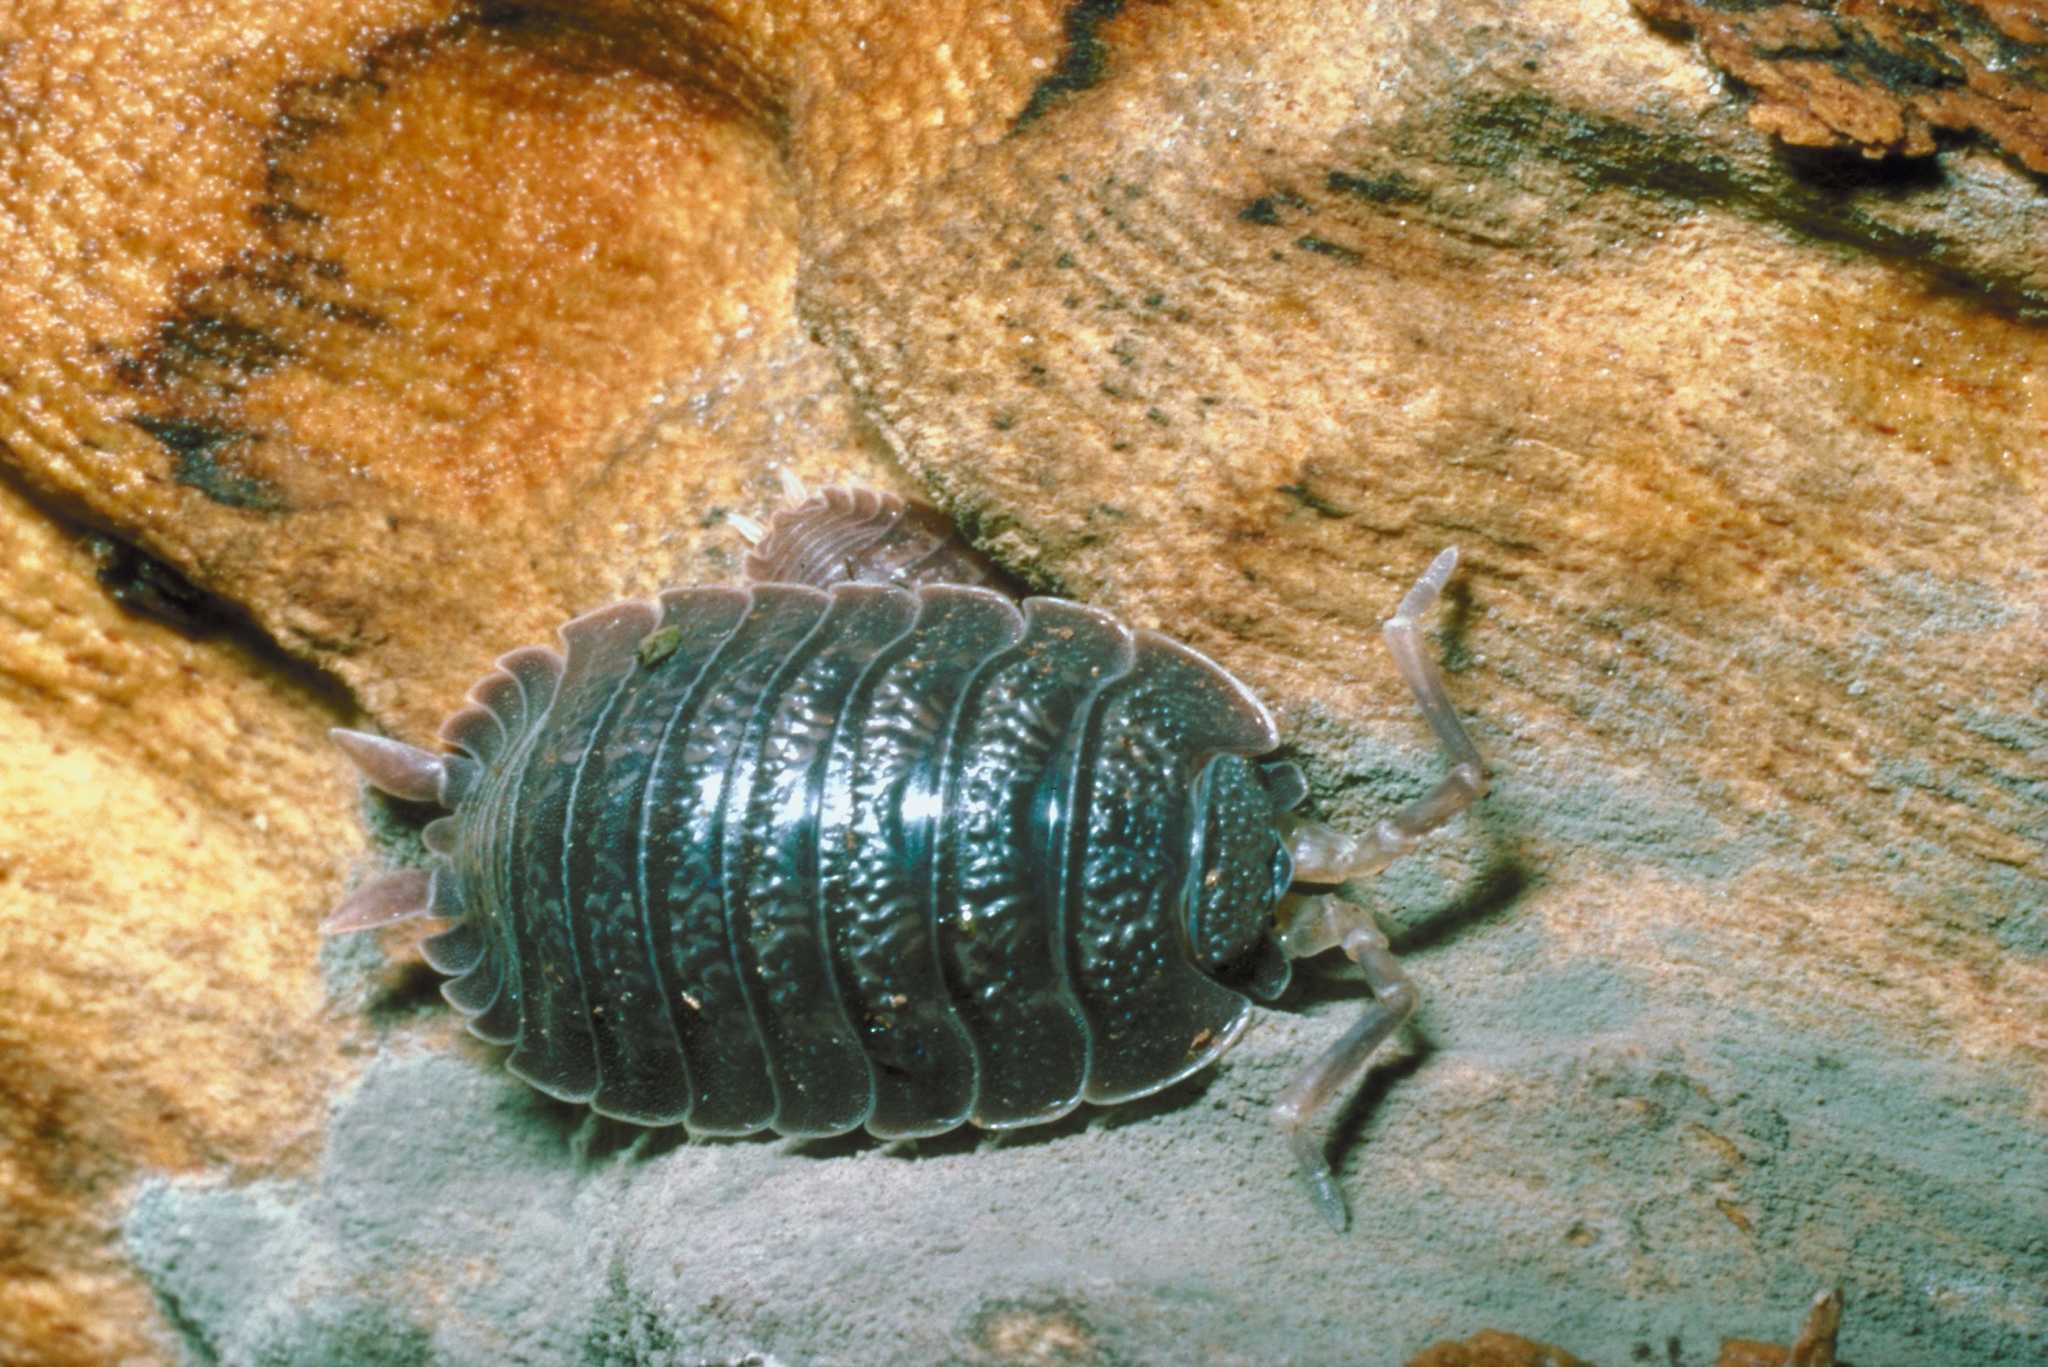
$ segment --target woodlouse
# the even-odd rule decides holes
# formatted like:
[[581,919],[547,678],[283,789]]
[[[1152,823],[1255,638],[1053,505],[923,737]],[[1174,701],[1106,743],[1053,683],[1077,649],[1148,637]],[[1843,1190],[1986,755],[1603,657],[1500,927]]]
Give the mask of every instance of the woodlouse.
[[1288,894],[1294,881],[1332,884],[1380,870],[1486,791],[1484,770],[1415,627],[1454,569],[1455,551],[1439,554],[1385,626],[1394,660],[1452,763],[1436,789],[1359,840],[1291,814],[1306,788],[1292,764],[1261,761],[1279,745],[1271,715],[1247,688],[1195,650],[1075,602],[1007,596],[1009,581],[928,511],[865,489],[808,494],[800,486],[767,527],[734,519],[754,543],[745,586],[684,589],[604,607],[561,628],[565,654],[534,646],[505,655],[440,733],[456,752],[439,755],[360,732],[336,731],[336,740],[376,788],[451,809],[425,829],[431,867],[392,873],[357,890],[322,926],[333,934],[428,914],[454,923],[422,947],[474,1034],[511,1048],[508,1067],[542,1091],[625,1120],[713,1134],[831,1135],[862,1127],[883,1138],[1045,1123],[1086,1100],[1110,1105],[1154,1092],[1216,1060],[1288,978],[1290,959],[1339,946],[1361,966],[1373,996],[1358,1023],[1290,1085],[1274,1109],[1318,1208],[1340,1229],[1346,1208],[1310,1125],[1414,1009],[1416,995],[1366,911],[1328,895]]

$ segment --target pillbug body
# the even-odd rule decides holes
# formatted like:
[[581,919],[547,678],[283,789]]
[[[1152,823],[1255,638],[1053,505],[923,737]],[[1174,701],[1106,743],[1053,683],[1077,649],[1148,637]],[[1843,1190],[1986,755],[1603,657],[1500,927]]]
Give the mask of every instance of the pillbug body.
[[751,525],[750,585],[676,590],[599,609],[562,627],[563,652],[531,647],[505,655],[441,732],[455,753],[439,755],[352,731],[336,738],[376,787],[451,809],[425,831],[431,863],[364,886],[325,923],[335,933],[425,914],[453,922],[422,947],[474,1034],[511,1048],[507,1066],[543,1092],[630,1121],[714,1134],[830,1135],[863,1127],[883,1138],[1044,1123],[1087,1101],[1109,1104],[1153,1093],[1216,1059],[1288,977],[1288,958],[1340,945],[1362,964],[1375,995],[1365,1019],[1291,1088],[1277,1110],[1323,1212],[1341,1226],[1344,1206],[1307,1124],[1412,1009],[1413,993],[1366,914],[1334,899],[1287,894],[1296,877],[1332,882],[1381,867],[1485,790],[1479,764],[1412,629],[1453,563],[1443,555],[1388,627],[1395,654],[1454,761],[1440,788],[1361,842],[1289,814],[1306,790],[1292,765],[1260,761],[1279,744],[1271,716],[1247,688],[1195,650],[1070,601],[1005,596],[1006,579],[923,511],[884,494],[799,489],[767,528]]

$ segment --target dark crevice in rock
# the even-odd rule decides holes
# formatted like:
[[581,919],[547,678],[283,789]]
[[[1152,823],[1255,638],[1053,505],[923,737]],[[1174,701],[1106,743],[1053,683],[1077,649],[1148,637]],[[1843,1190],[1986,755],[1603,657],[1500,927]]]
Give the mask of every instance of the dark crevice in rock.
[[1277,485],[1278,492],[1321,517],[1341,520],[1355,515],[1355,510],[1342,507],[1326,499],[1306,484]]
[[1399,171],[1395,171],[1383,176],[1354,175],[1332,169],[1326,177],[1326,187],[1330,192],[1347,195],[1379,204],[1405,204],[1425,202],[1429,197],[1426,189]]
[[1063,18],[1065,41],[1059,64],[1034,89],[1011,125],[1013,135],[1041,117],[1059,100],[1096,86],[1106,73],[1108,49],[1098,36],[1101,27],[1121,14],[1126,0],[1074,0]]
[[1896,197],[1944,188],[1949,180],[1940,163],[1933,159],[1869,158],[1850,150],[1795,147],[1781,147],[1778,157],[1807,191],[1843,198],[1866,194],[1881,197]]
[[109,536],[93,534],[86,541],[96,563],[96,579],[113,599],[131,612],[161,622],[193,638],[211,634],[230,619],[230,611],[222,601],[200,589],[171,565],[128,542]]
[[238,604],[205,588],[187,570],[147,549],[135,534],[113,527],[72,499],[46,491],[23,477],[20,456],[0,441],[0,482],[82,544],[93,557],[95,579],[117,603],[137,616],[160,623],[191,639],[226,645],[241,654],[246,669],[284,680],[341,722],[360,715],[351,693],[338,679],[286,650]]
[[1325,256],[1344,264],[1353,266],[1362,264],[1365,256],[1357,250],[1315,235],[1310,234],[1298,237],[1293,244],[1299,249],[1313,254]]
[[2015,317],[2036,317],[2048,310],[2048,293],[2015,275],[1957,260],[1969,244],[1879,218],[1865,207],[1873,202],[1897,203],[1940,191],[1946,175],[1934,162],[1874,162],[1851,153],[1818,149],[1781,149],[1771,171],[1706,149],[1694,139],[1572,109],[1533,93],[1516,93],[1462,108],[1451,134],[1451,163],[1480,168],[1513,184],[1520,168],[1535,160],[1557,166],[1591,192],[1618,191],[1688,206],[1720,207],[1824,241],[1840,243],[1918,267],[1941,286],[1979,305]]
[[1282,216],[1283,209],[1291,213],[1309,214],[1314,212],[1314,205],[1301,197],[1288,191],[1277,191],[1272,194],[1259,197],[1246,204],[1237,215],[1239,221],[1258,226],[1282,226],[1285,221]]
[[158,1305],[166,1321],[175,1332],[179,1341],[196,1362],[210,1366],[222,1360],[218,1345],[199,1319],[186,1311],[177,1295],[153,1281],[151,1287]]

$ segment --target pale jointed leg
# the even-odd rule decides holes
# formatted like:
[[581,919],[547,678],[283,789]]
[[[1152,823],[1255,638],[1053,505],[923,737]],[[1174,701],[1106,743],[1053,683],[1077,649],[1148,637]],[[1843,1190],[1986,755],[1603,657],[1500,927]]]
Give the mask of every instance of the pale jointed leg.
[[1447,822],[1489,791],[1483,762],[1458,718],[1439,667],[1426,650],[1417,622],[1435,603],[1458,560],[1454,547],[1439,554],[1384,624],[1383,633],[1397,667],[1452,765],[1435,788],[1391,817],[1382,820],[1363,839],[1305,819],[1293,823],[1288,836],[1297,882],[1338,883],[1376,873],[1413,850],[1423,836]]
[[1291,906],[1283,942],[1291,955],[1339,944],[1360,967],[1374,997],[1352,1028],[1291,1082],[1274,1107],[1274,1119],[1288,1142],[1311,1200],[1334,1230],[1341,1232],[1348,1226],[1348,1207],[1329,1165],[1314,1121],[1340,1096],[1348,1094],[1374,1054],[1414,1012],[1420,996],[1392,953],[1388,942],[1364,909],[1324,895],[1301,899]]
[[[1289,1085],[1275,1106],[1274,1118],[1289,1143],[1311,1198],[1333,1229],[1348,1227],[1348,1209],[1325,1156],[1315,1123],[1337,1098],[1348,1093],[1373,1056],[1413,1013],[1420,998],[1366,909],[1323,895],[1290,897],[1279,910],[1279,940],[1289,958],[1301,958],[1340,946],[1360,967],[1373,996],[1355,1025]],[[1417,621],[1435,604],[1457,563],[1457,551],[1448,548],[1434,560],[1384,625],[1384,635],[1399,670],[1450,761],[1449,772],[1431,791],[1380,823],[1363,840],[1309,820],[1292,823],[1287,837],[1298,881],[1336,884],[1379,871],[1414,849],[1424,835],[1442,825],[1484,795],[1489,787],[1480,756],[1458,719],[1439,667],[1425,650]]]

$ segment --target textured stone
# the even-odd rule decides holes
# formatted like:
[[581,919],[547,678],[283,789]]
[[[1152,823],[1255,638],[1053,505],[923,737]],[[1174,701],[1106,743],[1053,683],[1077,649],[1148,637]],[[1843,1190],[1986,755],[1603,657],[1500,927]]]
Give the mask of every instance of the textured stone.
[[[138,33],[59,8],[19,20],[0,86],[18,121],[0,237],[0,453],[40,501],[141,547],[346,686],[387,729],[419,739],[490,656],[613,594],[732,571],[722,511],[762,511],[779,467],[925,486],[1014,568],[1183,637],[1241,670],[1276,706],[1327,815],[1357,824],[1426,786],[1436,765],[1377,644],[1377,618],[1438,546],[1466,551],[1443,631],[1454,693],[1499,776],[1485,808],[1370,889],[1426,993],[1419,1025],[1337,1128],[1360,1228],[1339,1242],[1312,1226],[1259,1110],[1356,1006],[1341,982],[1304,985],[1211,1076],[1137,1107],[988,1145],[962,1135],[900,1157],[854,1141],[806,1146],[635,1139],[520,1091],[376,945],[332,946],[315,976],[306,926],[339,885],[351,812],[305,699],[273,696],[264,733],[300,737],[298,759],[185,752],[140,723],[174,688],[159,681],[121,709],[146,749],[95,726],[82,754],[137,792],[184,791],[193,767],[328,825],[268,846],[279,951],[245,1010],[277,1012],[276,1109],[237,1144],[166,1157],[111,1120],[99,1178],[66,1186],[76,1145],[51,1141],[25,1189],[62,1195],[64,1243],[21,1245],[81,1335],[113,1333],[83,1307],[118,1272],[96,1235],[129,1196],[125,1245],[190,1351],[231,1360],[572,1358],[1102,1360],[1393,1360],[1491,1324],[1604,1361],[1703,1353],[1725,1333],[1794,1324],[1818,1284],[1849,1288],[1843,1352],[1862,1361],[2039,1355],[2048,1203],[2048,519],[2043,518],[2048,205],[2011,138],[1938,145],[1926,176],[1782,151],[1684,42],[1619,4],[1505,3],[637,6],[620,2],[457,17],[430,6],[211,10]],[[207,883],[182,884],[185,830],[159,809],[50,886],[145,925],[217,924]],[[23,686],[21,810],[64,810],[63,708]],[[91,1049],[61,1070],[63,1007],[7,1007],[0,1020],[95,1115],[110,1076]],[[350,1028],[378,1031],[375,1059],[337,1099],[317,1167],[300,1164],[309,1108]],[[178,981],[109,1006],[114,1058],[157,1012],[213,999]],[[184,590],[118,550],[107,565],[130,599],[178,614]],[[244,651],[246,686],[279,690],[276,658]],[[274,1035],[224,1015],[206,1046]],[[5,1123],[34,1133],[34,1080]],[[235,1094],[206,1052],[200,1096]],[[74,546],[65,593],[93,569]]]
[[[495,651],[542,636],[575,611],[627,592],[732,572],[731,537],[707,550],[724,510],[772,496],[772,465],[867,475],[875,463],[829,368],[794,325],[795,217],[758,92],[678,79],[660,59],[690,34],[643,34],[533,19],[494,25],[415,7],[365,13],[326,47],[316,33],[269,39],[267,69],[211,81],[197,53],[230,63],[264,21],[225,10],[193,24],[174,62],[145,35],[112,30],[81,50],[32,25],[11,65],[21,84],[88,91],[73,118],[99,117],[98,142],[138,147],[139,176],[69,148],[86,134],[50,130],[21,156],[26,196],[49,219],[14,219],[11,315],[24,321],[1,414],[17,468],[245,608],[286,647],[336,672],[389,726],[423,739]],[[137,107],[101,90],[126,66],[156,70],[165,89]],[[163,184],[197,183],[206,196],[164,206]],[[197,135],[175,136],[168,103]],[[62,216],[90,202],[90,223]]]
[[0,937],[0,1362],[109,1362],[146,1350],[153,1313],[113,1237],[126,1185],[137,1171],[238,1176],[298,1172],[321,1147],[326,1100],[351,1072],[343,1054],[353,1022],[329,1013],[319,979],[308,974],[321,899],[362,843],[349,787],[321,752],[323,727],[347,715],[345,699],[323,681],[222,634],[198,641],[123,611],[99,587],[91,547],[0,480]]

